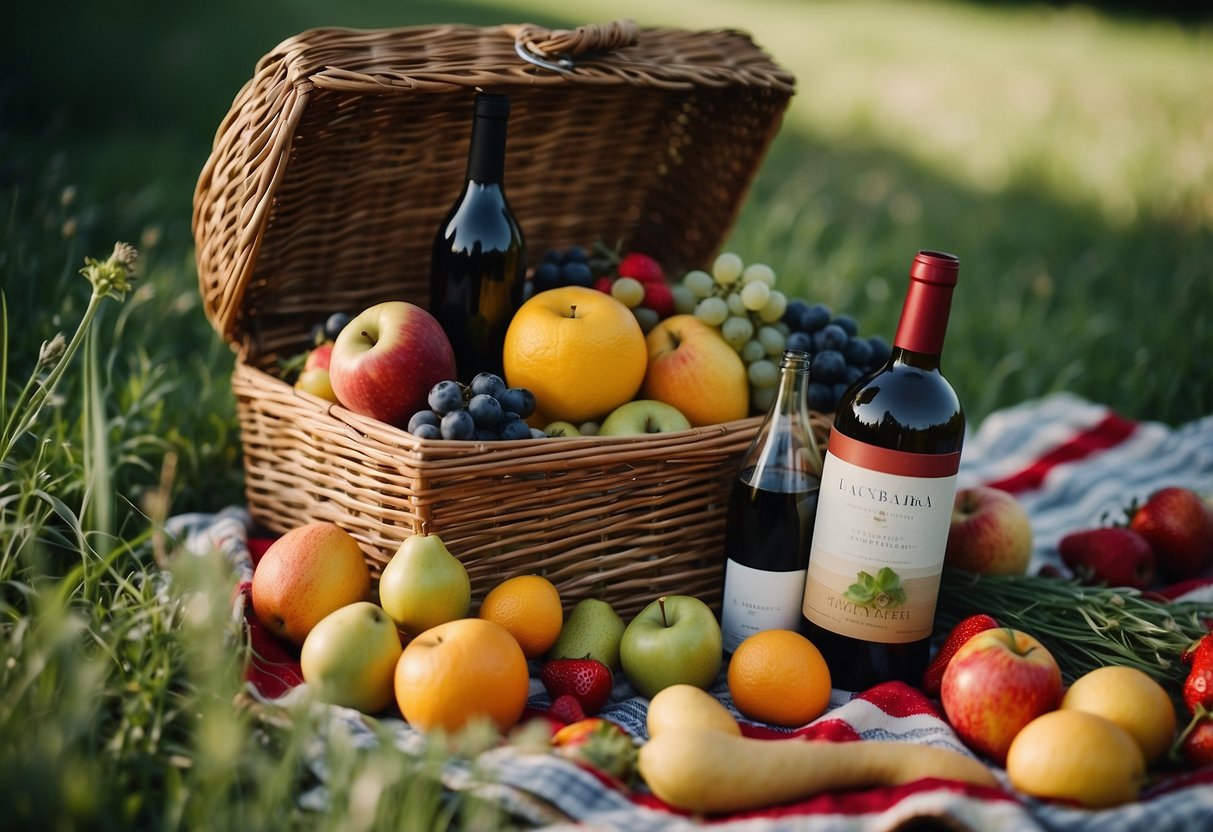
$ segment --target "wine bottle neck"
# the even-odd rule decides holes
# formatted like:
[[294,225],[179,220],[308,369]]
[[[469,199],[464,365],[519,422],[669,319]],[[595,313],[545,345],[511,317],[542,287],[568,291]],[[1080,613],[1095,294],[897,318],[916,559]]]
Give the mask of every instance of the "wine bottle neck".
[[813,437],[808,400],[810,365],[809,354],[793,350],[786,350],[781,363],[781,370],[776,395],[745,457],[743,469],[752,469],[756,478],[764,468],[773,467],[789,472],[801,472],[819,476],[821,469],[820,452]]
[[508,97],[501,95],[479,94],[476,99],[467,168],[467,180],[487,184],[500,184],[503,180],[509,108]]
[[[893,343],[896,360],[898,353],[908,362],[921,367],[921,361],[933,357],[936,366],[942,350],[958,268],[958,260],[951,255],[933,252],[919,252],[911,268],[909,286]],[[914,360],[915,355],[922,359]]]

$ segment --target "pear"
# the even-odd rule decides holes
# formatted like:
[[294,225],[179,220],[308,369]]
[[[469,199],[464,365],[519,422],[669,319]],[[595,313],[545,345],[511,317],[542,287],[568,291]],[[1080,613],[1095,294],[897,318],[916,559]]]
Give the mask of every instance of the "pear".
[[563,626],[556,642],[549,651],[548,659],[593,657],[617,672],[620,667],[620,644],[626,625],[607,601],[594,598],[587,598],[579,601],[573,608]]
[[471,588],[466,568],[448,549],[437,534],[415,534],[405,539],[383,570],[379,584],[380,604],[401,630],[412,637],[439,624],[467,616],[470,608]]

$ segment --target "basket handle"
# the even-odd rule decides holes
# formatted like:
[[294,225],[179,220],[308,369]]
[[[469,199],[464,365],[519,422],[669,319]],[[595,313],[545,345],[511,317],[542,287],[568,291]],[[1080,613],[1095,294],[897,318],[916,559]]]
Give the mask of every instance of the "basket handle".
[[632,19],[620,19],[604,24],[589,24],[580,26],[573,30],[563,29],[550,30],[534,24],[515,24],[504,26],[504,30],[514,38],[516,53],[525,60],[540,67],[563,73],[573,72],[575,58],[600,52],[608,52],[637,44],[639,28]]

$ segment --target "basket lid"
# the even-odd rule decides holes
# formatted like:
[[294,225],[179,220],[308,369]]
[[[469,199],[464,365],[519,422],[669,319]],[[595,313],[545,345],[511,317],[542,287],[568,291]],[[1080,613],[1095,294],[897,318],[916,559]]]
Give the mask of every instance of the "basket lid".
[[724,240],[794,90],[794,79],[740,31],[637,27],[629,20],[553,32],[529,24],[488,27],[449,25],[377,30],[317,28],[288,39],[262,58],[220,125],[195,191],[192,219],[201,294],[208,319],[233,347],[247,346],[282,324],[297,333],[300,319],[322,309],[356,311],[372,302],[419,293],[428,283],[430,246],[438,223],[462,186],[474,90],[507,92],[513,100],[507,147],[506,191],[532,252],[601,240],[646,251],[672,267],[702,264]]

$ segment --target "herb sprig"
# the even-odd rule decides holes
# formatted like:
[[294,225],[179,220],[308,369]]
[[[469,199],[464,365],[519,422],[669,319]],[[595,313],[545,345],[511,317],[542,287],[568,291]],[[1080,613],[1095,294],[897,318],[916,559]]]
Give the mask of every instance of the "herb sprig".
[[1213,604],[1160,601],[1132,588],[1085,586],[1074,580],[1039,576],[987,576],[946,568],[943,575],[935,626],[946,633],[965,616],[983,611],[1003,624],[1027,632],[1039,639],[1055,657],[1067,683],[1100,666],[1115,665],[1139,668],[1161,684],[1179,701],[1186,669],[1179,659],[1185,649],[1210,630],[1213,619]]

